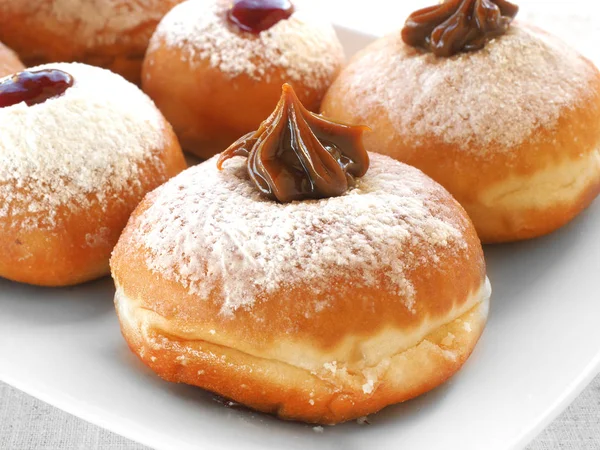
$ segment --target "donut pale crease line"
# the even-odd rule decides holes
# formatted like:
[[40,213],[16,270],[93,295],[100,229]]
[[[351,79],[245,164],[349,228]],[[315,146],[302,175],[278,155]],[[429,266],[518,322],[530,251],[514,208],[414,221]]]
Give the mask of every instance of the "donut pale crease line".
[[[258,350],[221,334],[216,330],[207,330],[203,324],[193,325],[185,325],[185,330],[181,329],[166,318],[146,308],[139,306],[141,301],[129,297],[118,283],[115,298],[120,318],[135,329],[139,329],[142,334],[147,335],[147,330],[153,330],[158,333],[166,335],[183,342],[202,341],[239,351],[253,357],[278,361],[294,367],[313,372],[328,371],[345,368],[349,373],[360,372],[378,366],[381,362],[416,346],[432,333],[467,313],[478,305],[488,302],[491,294],[491,287],[487,277],[478,290],[470,295],[468,299],[437,320],[424,321],[421,325],[408,331],[388,326],[369,336],[352,335],[345,338],[335,348],[325,350],[313,345],[309,342],[303,343],[296,342],[283,336],[271,345]],[[357,349],[362,359],[356,360]]]
[[600,183],[600,146],[593,151],[583,155],[576,160],[570,159],[555,164],[542,170],[526,176],[511,176],[506,179],[487,188],[479,196],[479,202],[483,205],[498,208],[513,208],[529,209],[544,208],[559,205],[571,205],[576,200],[592,185]]
[[443,383],[462,366],[472,351],[484,328],[489,308],[489,299],[478,303],[472,309],[426,336],[418,345],[383,360],[377,366],[355,374],[333,364],[322,368],[319,373],[292,366],[276,360],[251,356],[234,349],[203,341],[183,341],[165,336],[152,329],[141,330],[139,321],[123,314],[119,299],[115,297],[123,334],[128,344],[141,360],[165,380],[195,385],[220,394],[260,411],[277,414],[281,418],[316,423],[335,424],[376,412],[386,406],[413,398]]

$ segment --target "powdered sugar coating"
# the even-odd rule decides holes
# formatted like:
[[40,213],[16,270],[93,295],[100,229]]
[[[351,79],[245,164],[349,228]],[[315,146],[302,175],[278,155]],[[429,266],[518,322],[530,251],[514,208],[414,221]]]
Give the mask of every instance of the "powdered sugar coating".
[[417,146],[431,134],[446,143],[459,145],[482,156],[490,152],[506,152],[525,141],[539,127],[551,128],[555,126],[563,108],[572,108],[588,95],[588,86],[596,70],[574,50],[558,39],[538,29],[522,24],[514,24],[505,35],[490,42],[480,51],[459,54],[449,58],[439,58],[429,53],[423,53],[404,44],[398,34],[389,36],[386,41],[375,45],[376,50],[366,50],[349,66],[352,76],[344,78],[346,91],[361,100],[349,103],[359,117],[368,117],[370,112],[385,110],[400,136],[415,136]]
[[117,191],[126,188],[143,194],[137,166],[142,162],[161,168],[163,164],[157,154],[164,144],[164,120],[152,101],[136,87],[119,76],[106,70],[81,64],[47,64],[30,70],[52,68],[65,71],[74,77],[74,84],[63,95],[30,107],[23,103],[0,109],[0,219],[8,218],[7,222],[30,228],[38,227],[49,228],[56,226],[58,209],[64,205],[74,210],[84,208],[94,201],[104,206],[107,190]]
[[274,68],[283,69],[290,81],[301,81],[312,87],[332,78],[344,60],[343,49],[332,26],[318,15],[307,9],[303,0],[293,2],[296,9],[290,18],[279,22],[271,28],[256,35],[241,30],[226,19],[227,12],[231,5],[230,0],[189,0],[172,9],[161,21],[149,45],[149,52],[164,43],[169,47],[181,49],[184,60],[196,65],[201,61],[208,60],[211,66],[217,68],[232,78],[244,74],[256,79],[267,77]]
[[72,32],[75,25],[77,33],[77,44],[89,48],[102,45],[110,45],[128,40],[129,34],[149,23],[157,23],[168,10],[170,5],[176,4],[177,0],[26,0],[11,0],[0,2],[0,13],[9,16],[18,11],[27,16],[43,18],[46,27],[56,27],[56,35],[62,35],[66,32]]
[[[460,252],[466,248],[464,232],[468,222],[453,206],[438,200],[450,197],[441,187],[415,169],[378,154],[371,154],[371,168],[355,187],[340,197],[282,204],[266,199],[249,180],[244,159],[237,157],[227,161],[222,172],[217,171],[215,158],[187,170],[152,193],[147,199],[152,204],[132,223],[134,242],[147,250],[147,265],[154,272],[183,284],[193,294],[206,297],[219,285],[223,290],[221,313],[232,314],[236,309],[251,307],[258,295],[287,287],[291,283],[309,283],[317,296],[328,288],[330,275],[348,277],[349,282],[375,286],[383,268],[390,285],[403,300],[407,309],[414,310],[414,288],[407,277],[407,271],[422,265],[436,265],[439,260],[437,250],[453,248]],[[426,258],[418,259],[411,250],[416,246],[425,250]]]

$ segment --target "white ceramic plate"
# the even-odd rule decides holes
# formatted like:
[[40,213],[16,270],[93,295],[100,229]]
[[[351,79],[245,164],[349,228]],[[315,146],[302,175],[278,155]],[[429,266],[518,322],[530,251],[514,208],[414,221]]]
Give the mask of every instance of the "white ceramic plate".
[[[519,450],[572,401],[600,369],[600,202],[596,203],[571,225],[548,237],[524,243],[486,248],[486,254],[494,292],[489,324],[478,347],[462,371],[447,384],[418,399],[389,408],[370,418],[370,426],[351,423],[316,431],[312,426],[284,422],[258,413],[226,407],[199,389],[163,382],[141,364],[126,348],[112,307],[113,287],[109,278],[68,290],[35,288],[0,280],[0,379],[66,411],[132,439],[161,450],[212,449],[379,449],[402,448],[413,450],[446,449],[477,450]],[[356,50],[371,38],[345,28],[339,32],[349,50]]]

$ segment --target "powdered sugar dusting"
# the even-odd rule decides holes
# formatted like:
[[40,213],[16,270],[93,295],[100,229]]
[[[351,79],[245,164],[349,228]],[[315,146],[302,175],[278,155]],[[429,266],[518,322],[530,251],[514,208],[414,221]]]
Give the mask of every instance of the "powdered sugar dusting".
[[236,26],[229,24],[226,18],[227,11],[231,4],[230,0],[190,0],[173,8],[160,23],[152,39],[149,47],[150,51],[164,42],[170,47],[182,49],[185,60],[195,64],[201,61],[208,60],[212,66],[233,77],[245,74],[256,79],[266,76],[275,68],[284,70],[290,81],[302,81],[309,86],[318,86],[324,80],[331,80],[344,60],[343,49],[331,25],[309,10],[303,7],[303,1],[295,1],[296,11],[289,19],[281,21],[271,28],[257,35],[239,30]]
[[128,33],[140,28],[147,23],[157,23],[170,8],[181,0],[32,0],[26,2],[16,1],[0,2],[0,14],[12,14],[16,11],[21,11],[28,15],[43,18],[53,17],[45,22],[47,27],[55,26],[57,35],[62,35],[66,32],[72,32],[74,25],[77,29],[77,44],[86,47],[92,47],[98,45],[109,45],[129,39]]
[[[576,52],[558,39],[530,26],[515,23],[507,34],[491,42],[482,50],[446,58],[438,58],[428,53],[424,54],[403,44],[399,34],[388,37],[387,43],[376,51],[367,52],[362,55],[359,69],[355,71],[346,90],[356,92],[361,101],[353,104],[360,116],[366,116],[370,110],[387,111],[391,122],[396,125],[399,135],[415,135],[422,138],[433,135],[450,144],[460,144],[482,156],[491,151],[506,151],[524,141],[539,127],[554,127],[562,109],[573,107],[585,97],[588,83],[595,72],[594,68],[583,60]],[[374,84],[374,80],[385,80]]]
[[[161,167],[162,163],[155,153],[163,146],[163,119],[151,100],[137,88],[119,76],[106,70],[80,64],[50,64],[32,69],[53,68],[65,71],[74,77],[74,85],[61,96],[30,107],[23,103],[0,109],[0,218],[7,217],[25,227],[52,227],[56,225],[58,210],[62,205],[71,208],[85,208],[93,199],[103,205],[107,189],[118,190],[125,188],[142,192],[138,177],[138,164],[143,161]],[[101,235],[89,236],[90,243],[100,243],[105,237]]]
[[[415,169],[378,154],[371,154],[371,168],[355,187],[341,197],[281,204],[264,198],[249,181],[244,159],[237,157],[226,162],[225,170],[218,172],[215,158],[187,170],[158,189],[149,197],[153,204],[136,219],[134,241],[148,250],[147,264],[150,269],[186,286],[191,293],[205,297],[218,286],[222,288],[222,312],[229,315],[239,308],[250,308],[259,294],[286,287],[290,283],[308,282],[317,296],[329,287],[329,273],[347,277],[349,282],[371,285],[382,282],[378,277],[383,268],[386,272],[387,282],[404,300],[406,307],[412,311],[414,307],[414,288],[407,278],[407,270],[423,264],[436,264],[438,249],[450,246],[458,250],[466,247],[463,237],[465,222],[438,199],[448,195],[443,189]],[[427,256],[420,260],[408,249],[408,245],[423,248]]]

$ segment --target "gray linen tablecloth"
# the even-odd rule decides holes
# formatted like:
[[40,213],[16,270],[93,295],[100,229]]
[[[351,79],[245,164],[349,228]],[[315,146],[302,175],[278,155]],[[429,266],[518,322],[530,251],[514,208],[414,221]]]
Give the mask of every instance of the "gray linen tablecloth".
[[[0,450],[147,450],[144,446],[140,445],[74,417],[33,398],[5,384],[0,383]],[[526,450],[600,450],[600,375],[592,383],[560,417],[528,446]]]

